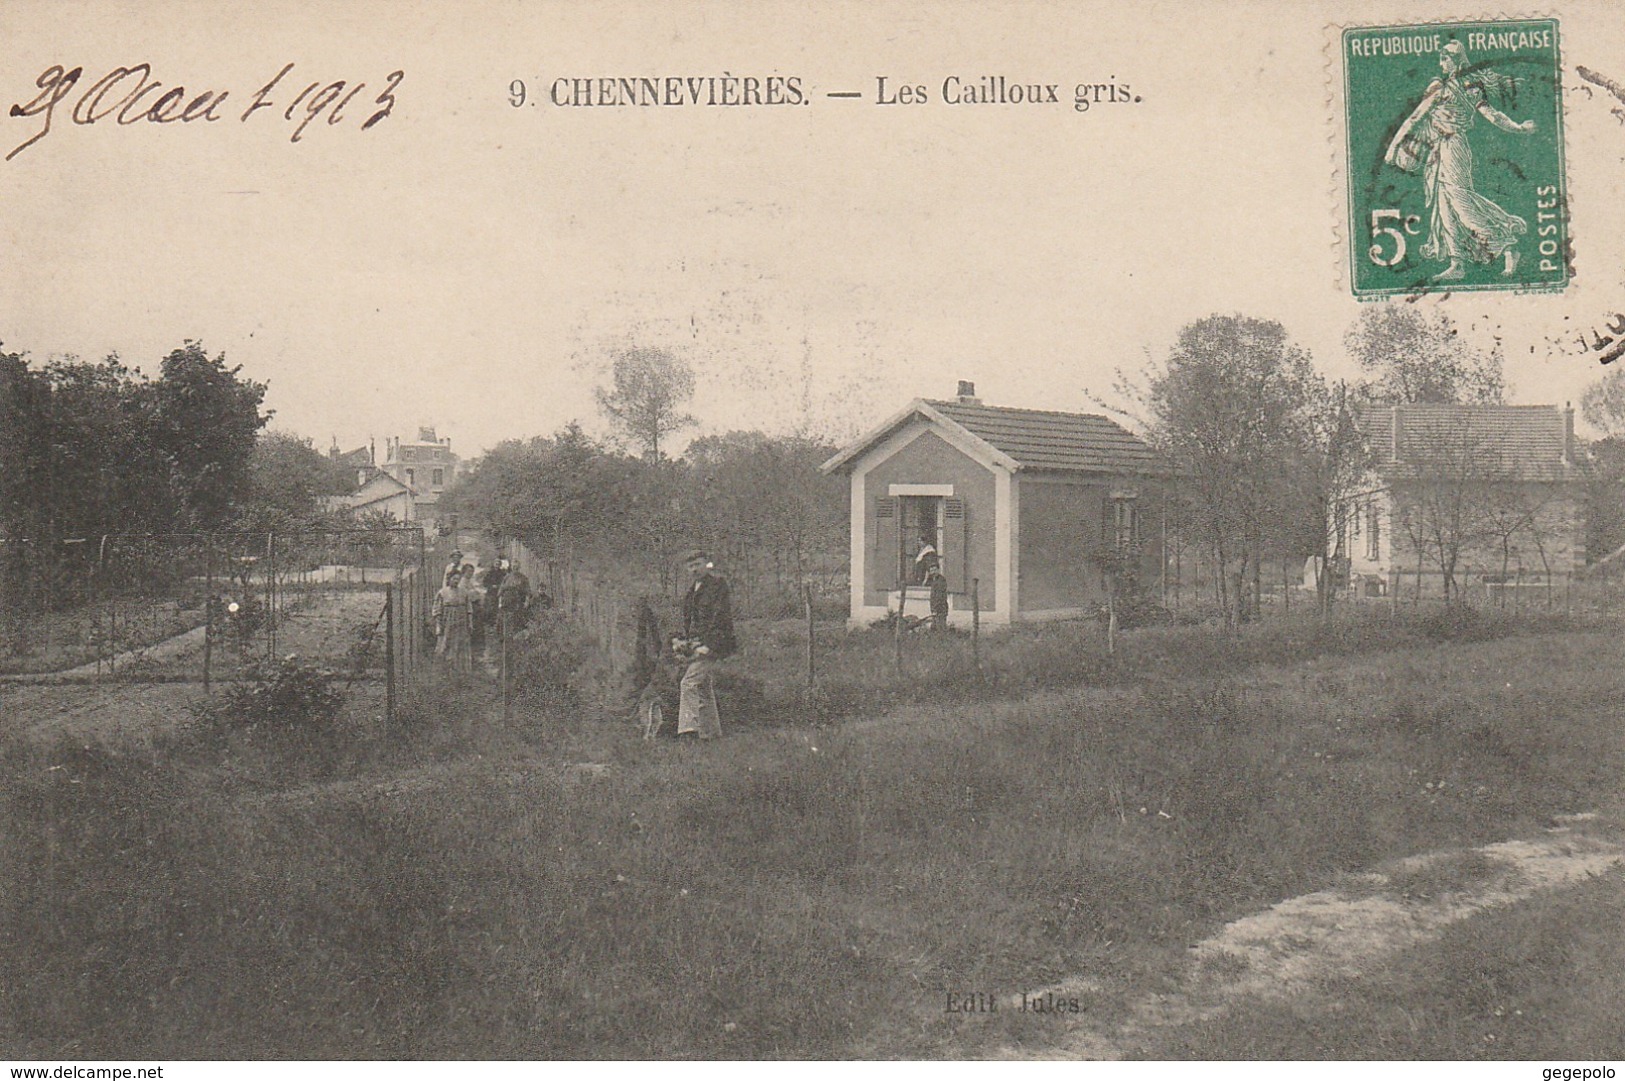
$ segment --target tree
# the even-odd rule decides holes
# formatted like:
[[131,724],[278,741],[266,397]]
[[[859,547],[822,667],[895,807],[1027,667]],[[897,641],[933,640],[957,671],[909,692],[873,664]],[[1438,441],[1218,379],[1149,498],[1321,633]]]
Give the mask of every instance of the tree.
[[0,352],[0,538],[12,540],[29,536],[36,531],[35,520],[43,507],[39,496],[44,475],[41,450],[49,445],[48,414],[48,385],[31,370],[22,354]]
[[310,439],[285,432],[262,432],[256,441],[250,461],[248,490],[239,501],[237,526],[252,530],[309,527],[319,515],[319,501],[322,496],[340,494],[347,488],[346,479],[328,457],[316,450]]
[[1586,445],[1577,457],[1583,480],[1587,528],[1586,539],[1586,561],[1593,564],[1625,547],[1625,438],[1610,436]]
[[692,367],[669,351],[655,348],[629,348],[618,353],[612,362],[612,389],[598,388],[595,393],[600,409],[641,453],[645,461],[656,462],[662,458],[661,445],[666,436],[693,425],[696,419],[680,410],[694,393],[695,382]]
[[1429,565],[1439,572],[1445,601],[1459,598],[1461,573],[1477,563],[1487,572],[1489,558],[1496,558],[1505,573],[1516,538],[1531,534],[1530,525],[1550,501],[1552,493],[1542,485],[1526,483],[1489,430],[1475,423],[1469,414],[1443,413],[1430,419],[1407,417],[1406,462],[1390,467],[1389,482],[1399,527],[1416,556],[1417,591],[1420,596],[1422,571]]
[[456,513],[460,520],[502,536],[515,537],[539,553],[564,558],[573,548],[614,550],[623,538],[627,521],[624,491],[629,464],[594,441],[574,422],[553,436],[502,442],[473,463],[442,496],[441,513]]
[[169,480],[169,469],[154,437],[150,386],[139,371],[126,367],[116,353],[96,363],[70,357],[50,362],[38,376],[46,391],[44,440],[39,448],[41,472],[36,491],[46,508],[46,521],[39,526],[40,537],[76,537],[118,532],[173,530],[176,502]]
[[48,408],[49,389],[42,378],[30,369],[23,354],[0,352],[0,648],[9,653],[26,648],[28,639],[26,618],[27,596],[31,585],[30,564],[36,554],[49,506],[39,496],[46,477],[46,452],[49,447]]
[[192,529],[215,529],[229,523],[235,505],[243,500],[250,487],[250,466],[258,433],[272,415],[260,412],[267,385],[239,378],[241,366],[226,368],[224,354],[209,359],[200,342],[188,341],[163,359],[160,379],[151,386],[155,443],[169,462],[171,482]]
[[1616,368],[1588,387],[1581,397],[1581,414],[1586,423],[1602,432],[1604,436],[1617,439],[1625,436],[1625,369]]
[[1503,361],[1499,346],[1487,353],[1476,350],[1461,338],[1450,317],[1441,311],[1431,314],[1415,305],[1389,304],[1366,309],[1345,337],[1346,348],[1369,378],[1363,389],[1370,400],[1382,404],[1500,402],[1504,394]]
[[1312,413],[1327,393],[1306,352],[1290,341],[1282,325],[1237,315],[1214,315],[1184,327],[1162,369],[1153,372],[1142,397],[1153,441],[1168,453],[1179,469],[1179,520],[1210,558],[1217,572],[1217,598],[1236,621],[1251,615],[1242,584],[1251,579],[1254,603],[1261,591],[1261,564],[1267,546],[1282,539],[1276,527],[1302,522],[1302,502],[1292,483],[1293,466],[1312,446]]
[[1310,553],[1317,557],[1316,594],[1322,611],[1328,610],[1332,599],[1332,569],[1349,558],[1343,547],[1346,542],[1348,518],[1357,511],[1351,503],[1367,482],[1371,456],[1357,425],[1348,388],[1340,384],[1334,388],[1322,384],[1309,390],[1303,441],[1297,449],[1289,474],[1296,509],[1285,521],[1288,532],[1284,558]]
[[693,536],[732,551],[731,567],[748,599],[753,595],[757,577],[771,573],[773,587],[780,597],[801,585],[810,573],[815,555],[839,551],[846,535],[846,486],[841,478],[822,475],[818,469],[837,449],[819,441],[798,437],[773,437],[756,431],[698,438],[687,448],[683,524]]

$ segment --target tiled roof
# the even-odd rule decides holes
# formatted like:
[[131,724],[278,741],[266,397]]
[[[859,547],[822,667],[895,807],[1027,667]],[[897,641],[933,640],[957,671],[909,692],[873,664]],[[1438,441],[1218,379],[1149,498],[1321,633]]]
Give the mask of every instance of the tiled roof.
[[1550,405],[1523,406],[1416,403],[1368,408],[1361,413],[1360,426],[1373,455],[1373,465],[1383,473],[1419,475],[1448,469],[1463,476],[1482,476],[1487,479],[1562,480],[1571,476],[1571,418],[1566,410]]
[[1023,468],[1039,470],[1157,473],[1167,472],[1164,462],[1150,446],[1108,418],[1099,415],[1066,413],[990,406],[951,400],[925,402],[939,413],[1017,461]]

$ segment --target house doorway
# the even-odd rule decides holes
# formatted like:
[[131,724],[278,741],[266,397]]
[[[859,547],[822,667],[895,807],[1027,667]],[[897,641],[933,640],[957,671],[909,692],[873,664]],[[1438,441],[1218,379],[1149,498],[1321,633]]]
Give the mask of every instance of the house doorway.
[[919,556],[928,543],[935,552],[940,565],[946,558],[943,550],[944,530],[944,498],[940,496],[901,496],[900,501],[900,543],[898,573],[901,579],[910,583],[919,584],[923,581],[923,566]]

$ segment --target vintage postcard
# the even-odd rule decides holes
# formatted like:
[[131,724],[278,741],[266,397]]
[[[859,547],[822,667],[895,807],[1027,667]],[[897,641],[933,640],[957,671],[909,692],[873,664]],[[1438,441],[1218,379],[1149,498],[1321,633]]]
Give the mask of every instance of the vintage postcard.
[[0,16],[0,1055],[12,1078],[197,1078],[287,1069],[527,1069],[536,1061],[1110,1060],[1121,1074],[1220,1060],[1284,1072],[1307,1059],[1413,1070],[1444,1060],[1549,1081],[1609,1079],[1625,1051],[1625,727],[1625,21],[1615,0],[1504,8],[1443,0],[941,0],[151,0],[4,0]]

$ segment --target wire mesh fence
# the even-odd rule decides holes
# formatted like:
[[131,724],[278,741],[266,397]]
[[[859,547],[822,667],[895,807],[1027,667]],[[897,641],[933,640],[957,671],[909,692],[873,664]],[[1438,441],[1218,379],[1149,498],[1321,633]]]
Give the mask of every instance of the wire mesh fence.
[[8,538],[0,547],[0,680],[11,682],[194,682],[203,684],[249,678],[267,662],[293,655],[347,684],[384,681],[393,699],[397,679],[409,679],[419,667],[431,576],[424,567],[429,556],[421,528],[404,526],[347,530],[134,534],[58,539]]

